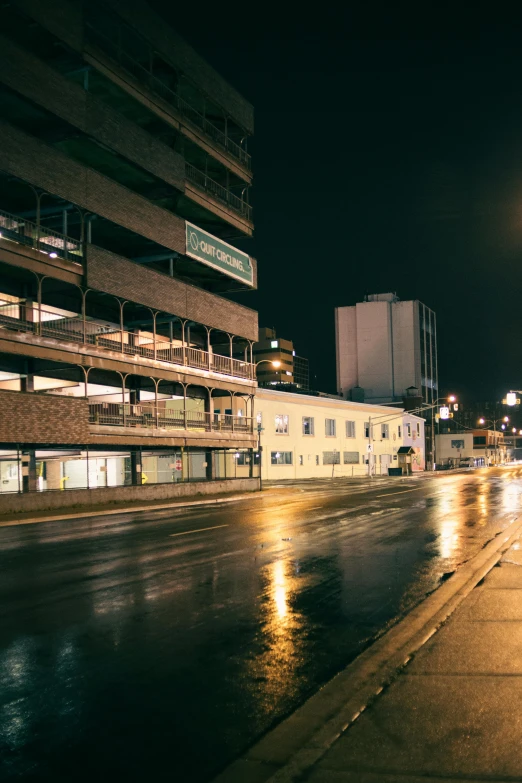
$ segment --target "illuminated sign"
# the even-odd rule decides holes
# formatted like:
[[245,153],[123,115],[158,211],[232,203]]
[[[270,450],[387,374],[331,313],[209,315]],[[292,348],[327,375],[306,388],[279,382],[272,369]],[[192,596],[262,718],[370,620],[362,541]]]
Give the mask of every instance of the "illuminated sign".
[[194,225],[186,221],[186,255],[218,270],[225,274],[238,280],[250,286],[254,286],[253,271],[253,266],[249,256],[243,252]]
[[514,392],[509,392],[506,396],[506,401],[508,406],[513,406],[517,404],[517,400],[516,393]]
[[440,408],[440,418],[444,420],[444,419],[448,419],[450,418],[450,414],[449,407],[445,406],[441,407]]

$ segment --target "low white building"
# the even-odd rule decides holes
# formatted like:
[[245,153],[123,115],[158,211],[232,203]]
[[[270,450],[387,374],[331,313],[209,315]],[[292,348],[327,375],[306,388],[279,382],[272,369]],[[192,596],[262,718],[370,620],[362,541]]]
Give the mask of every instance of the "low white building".
[[477,466],[497,464],[503,464],[509,459],[508,449],[505,442],[503,432],[480,429],[459,433],[444,433],[436,436],[436,460],[438,464],[454,466],[458,466],[464,463]]
[[275,391],[267,389],[257,389],[255,405],[262,449],[262,479],[286,479],[343,476],[361,476],[369,474],[388,475],[388,468],[407,466],[413,471],[423,470],[425,465],[424,420],[406,412],[401,408],[352,402],[340,399]]

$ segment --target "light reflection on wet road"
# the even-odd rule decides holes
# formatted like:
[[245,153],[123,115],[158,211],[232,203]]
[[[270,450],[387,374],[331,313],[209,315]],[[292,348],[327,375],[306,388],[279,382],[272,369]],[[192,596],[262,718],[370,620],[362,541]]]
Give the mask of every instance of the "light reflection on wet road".
[[205,781],[350,661],[377,634],[439,584],[441,576],[454,570],[518,515],[522,490],[521,467],[399,480],[301,482],[230,504],[0,528],[0,779],[46,781],[108,779],[134,781],[163,779]]

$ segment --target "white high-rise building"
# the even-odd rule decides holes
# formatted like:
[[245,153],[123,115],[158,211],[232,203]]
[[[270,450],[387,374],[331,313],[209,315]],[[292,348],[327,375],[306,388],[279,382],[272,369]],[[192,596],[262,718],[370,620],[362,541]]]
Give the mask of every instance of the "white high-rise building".
[[432,403],[438,396],[436,321],[435,313],[419,301],[400,301],[394,293],[368,295],[365,301],[355,305],[336,308],[336,356],[338,392],[346,399],[376,403],[400,401],[410,387],[417,387],[425,403]]

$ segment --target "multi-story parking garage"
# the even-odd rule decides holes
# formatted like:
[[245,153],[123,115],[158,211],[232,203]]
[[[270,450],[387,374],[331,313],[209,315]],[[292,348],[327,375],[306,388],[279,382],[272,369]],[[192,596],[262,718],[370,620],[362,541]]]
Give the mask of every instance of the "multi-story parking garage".
[[4,7],[0,44],[0,100],[2,105],[0,159],[0,492],[30,492],[255,477],[254,391],[256,384],[251,345],[258,339],[257,313],[226,298],[226,292],[256,288],[256,261],[235,245],[253,231],[249,192],[252,176],[247,141],[253,130],[253,108],[141,1],[111,0],[102,4],[77,0],[15,0]]

